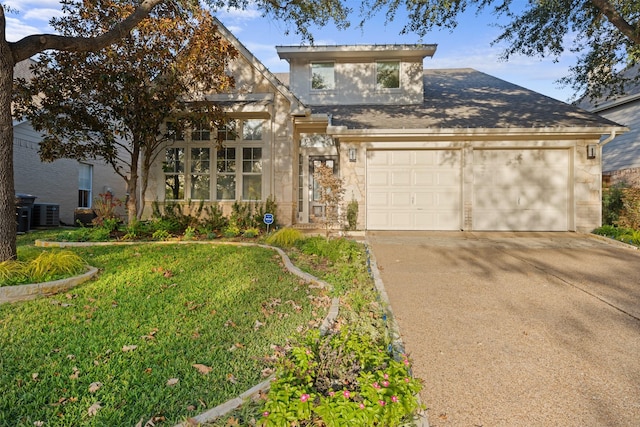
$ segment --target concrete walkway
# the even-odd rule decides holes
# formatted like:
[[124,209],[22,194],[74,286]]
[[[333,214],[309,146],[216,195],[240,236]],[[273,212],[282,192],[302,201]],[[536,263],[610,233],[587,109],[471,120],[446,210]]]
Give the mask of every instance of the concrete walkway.
[[415,374],[426,382],[420,398],[427,405],[430,426],[640,426],[640,252],[584,234],[562,233],[369,232],[367,238],[375,257],[408,353],[413,358]]

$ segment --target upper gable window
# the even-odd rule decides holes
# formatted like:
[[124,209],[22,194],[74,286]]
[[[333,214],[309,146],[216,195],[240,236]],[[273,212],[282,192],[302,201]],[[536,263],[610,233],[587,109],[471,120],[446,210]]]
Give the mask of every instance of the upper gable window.
[[334,63],[330,62],[323,62],[321,63],[311,63],[311,69],[312,77],[311,88],[314,90],[331,90],[335,89],[335,80]]
[[395,89],[400,88],[400,61],[377,61],[376,66],[376,85],[377,89]]

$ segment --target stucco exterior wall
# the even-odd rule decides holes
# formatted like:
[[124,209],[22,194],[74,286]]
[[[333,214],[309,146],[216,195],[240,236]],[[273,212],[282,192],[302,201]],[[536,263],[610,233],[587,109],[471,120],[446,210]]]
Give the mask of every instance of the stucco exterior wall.
[[[334,62],[336,90],[311,90],[311,66],[309,61],[292,60],[290,64],[290,83],[291,89],[300,99],[304,103],[310,105],[330,105],[377,104],[421,104],[423,100],[423,73],[422,58],[411,61],[400,61],[400,89],[376,90],[376,62]],[[379,60],[385,60],[382,56]]]

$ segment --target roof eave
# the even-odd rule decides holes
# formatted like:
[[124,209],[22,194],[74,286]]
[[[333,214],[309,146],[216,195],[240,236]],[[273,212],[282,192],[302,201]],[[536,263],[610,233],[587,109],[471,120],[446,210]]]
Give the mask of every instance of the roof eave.
[[600,127],[556,127],[534,128],[435,128],[413,129],[350,129],[344,126],[327,126],[327,134],[337,138],[348,138],[352,140],[378,140],[386,138],[403,139],[414,139],[435,140],[445,138],[454,139],[494,140],[507,138],[514,139],[529,139],[533,136],[542,139],[550,139],[599,138],[605,135],[615,137],[630,130],[629,128],[612,126]]

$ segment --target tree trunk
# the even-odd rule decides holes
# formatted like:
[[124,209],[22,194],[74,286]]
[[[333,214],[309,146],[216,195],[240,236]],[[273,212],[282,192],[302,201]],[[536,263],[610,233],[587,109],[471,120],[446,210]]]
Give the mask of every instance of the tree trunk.
[[129,177],[127,180],[127,191],[129,195],[127,202],[127,213],[128,221],[130,224],[138,219],[138,182],[139,176],[138,172],[139,168],[139,162],[140,150],[135,142],[135,138],[134,136],[133,148],[131,155],[130,172]]
[[13,168],[13,127],[11,111],[11,104],[14,60],[9,46],[4,37],[4,15],[2,15],[2,31],[0,43],[0,262],[17,258],[16,241],[16,223],[15,194]]

